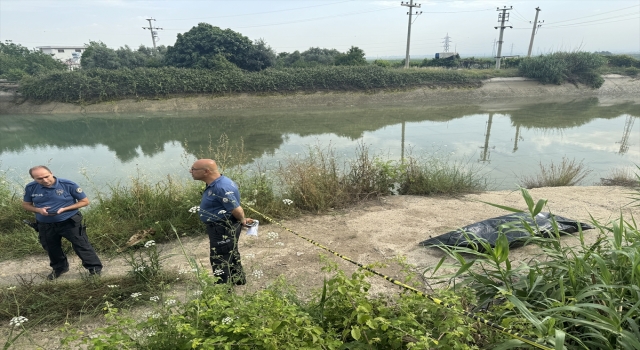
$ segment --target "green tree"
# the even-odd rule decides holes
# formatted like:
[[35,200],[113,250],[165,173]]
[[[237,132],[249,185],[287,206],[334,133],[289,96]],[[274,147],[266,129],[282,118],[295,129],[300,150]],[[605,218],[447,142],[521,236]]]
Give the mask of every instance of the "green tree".
[[83,69],[101,68],[108,69],[117,69],[121,67],[120,58],[114,49],[109,48],[102,42],[91,41],[81,57],[81,65]]
[[9,40],[4,43],[0,43],[0,76],[13,80],[17,80],[26,75],[34,75],[43,74],[54,71],[66,70],[67,68],[64,63],[38,50],[30,50],[22,45],[13,43]]
[[365,58],[365,54],[363,50],[357,47],[353,46],[344,54],[340,54],[335,57],[335,65],[356,66],[366,65],[368,64]]
[[188,68],[207,68],[212,69],[219,68],[218,64],[223,58],[242,69],[250,71],[260,71],[273,65],[275,61],[275,52],[262,40],[258,40],[254,43],[248,38],[230,29],[222,29],[206,23],[200,23],[184,34],[178,34],[175,46],[168,46],[165,58],[166,65]]

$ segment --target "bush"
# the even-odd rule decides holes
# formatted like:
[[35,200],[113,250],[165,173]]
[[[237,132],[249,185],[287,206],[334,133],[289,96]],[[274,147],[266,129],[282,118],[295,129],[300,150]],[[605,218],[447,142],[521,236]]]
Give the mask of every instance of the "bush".
[[169,67],[108,70],[104,69],[84,70],[51,74],[36,78],[25,79],[21,84],[21,92],[26,98],[43,101],[78,102],[105,101],[129,98],[170,96],[176,94],[217,94],[251,92],[276,93],[327,90],[365,90],[408,87],[440,84],[474,86],[480,83],[480,78],[469,76],[456,71],[397,70],[371,65],[367,66],[350,66],[303,68],[293,68],[277,70],[269,69],[259,72],[247,72],[239,70],[218,70],[175,68]]
[[558,52],[548,55],[543,55],[536,57],[523,58],[517,68],[522,76],[537,79],[544,84],[549,83],[560,84],[566,81],[573,83],[582,83],[593,88],[599,88],[604,81],[596,70],[606,63],[606,58],[598,54],[583,52]]
[[382,67],[388,68],[392,66],[391,64],[392,63],[387,60],[376,60],[372,63],[377,66]]
[[591,170],[586,169],[582,161],[578,163],[575,159],[569,160],[563,157],[560,165],[555,165],[552,161],[548,167],[539,162],[540,169],[540,173],[535,176],[524,176],[521,180],[525,188],[532,189],[532,188],[549,187],[574,186],[581,182],[591,171]]
[[612,55],[605,58],[608,60],[608,65],[612,67],[631,67],[640,68],[640,60],[634,58],[628,55]]
[[627,69],[626,67],[624,71],[626,75],[630,76],[634,76],[634,77],[638,75],[639,72],[640,74],[640,69],[635,67],[628,67]]

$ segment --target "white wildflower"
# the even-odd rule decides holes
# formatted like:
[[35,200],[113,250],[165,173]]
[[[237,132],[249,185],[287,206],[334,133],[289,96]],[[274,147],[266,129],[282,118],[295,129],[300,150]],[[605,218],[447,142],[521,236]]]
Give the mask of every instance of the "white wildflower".
[[199,290],[198,291],[194,291],[193,295],[194,294],[195,295],[199,295],[197,296],[202,295],[203,291]]
[[135,272],[142,272],[144,271],[146,267],[144,266],[139,266],[135,268],[134,271]]
[[293,201],[289,199],[283,199],[283,203],[287,205],[289,205],[293,204]]
[[247,201],[243,203],[246,205],[249,206],[254,206],[256,203],[256,201]]
[[199,211],[200,210],[199,206],[195,206],[191,207],[188,211],[191,213],[195,213]]
[[282,242],[276,242],[275,245],[282,246],[284,246],[284,243]]
[[253,274],[253,276],[259,279],[260,278],[263,276],[263,272],[260,270],[254,270],[252,274]]
[[278,238],[279,236],[280,235],[276,232],[271,231],[267,233],[267,237],[271,240],[274,240]]
[[21,326],[22,324],[28,321],[28,320],[26,317],[22,316],[16,316],[18,317],[13,317],[10,321],[10,326],[17,327]]
[[254,189],[253,194],[255,197],[258,193],[258,190],[256,189]]
[[159,296],[151,296],[149,300],[154,302],[158,302],[160,300]]
[[117,288],[120,286],[116,284],[117,285],[107,285],[108,288],[113,288],[111,289],[116,288]]
[[137,298],[141,296],[142,294],[138,292],[134,292],[136,293],[132,293],[131,296],[133,298]]
[[148,248],[157,244],[155,242],[154,240],[149,240],[151,241],[147,241],[144,245],[145,248]]
[[226,325],[230,324],[233,320],[233,319],[229,317],[225,317],[222,321],[222,323]]
[[11,286],[6,289],[10,290],[15,290],[16,288],[16,286]]
[[165,303],[167,306],[171,306],[176,304],[176,300],[174,299],[168,299],[170,300],[166,300]]

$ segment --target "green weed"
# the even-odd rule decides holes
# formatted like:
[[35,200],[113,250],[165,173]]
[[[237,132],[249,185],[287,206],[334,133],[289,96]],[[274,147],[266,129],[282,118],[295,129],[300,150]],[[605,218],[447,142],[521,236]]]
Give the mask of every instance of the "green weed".
[[547,187],[574,186],[580,183],[585,177],[589,175],[591,171],[585,167],[582,161],[578,162],[575,159],[569,160],[563,157],[561,162],[558,166],[552,162],[547,166],[543,165],[540,161],[540,173],[533,176],[523,176],[520,180],[525,188],[532,189],[532,188]]
[[[494,248],[482,241],[483,252],[468,248],[442,248],[455,262],[459,270],[448,278],[457,278],[456,289],[460,286],[470,287],[477,292],[479,304],[488,308],[491,313],[501,316],[504,324],[509,324],[521,329],[524,334],[548,337],[550,342],[566,337],[567,348],[586,349],[635,349],[640,347],[640,334],[636,321],[640,306],[640,275],[637,270],[640,259],[640,232],[633,217],[627,221],[621,216],[616,220],[602,224],[593,218],[592,223],[597,229],[598,238],[594,244],[586,244],[582,230],[577,233],[579,244],[575,247],[561,244],[559,232],[554,220],[554,232],[547,238],[536,236],[539,231],[538,227],[524,224],[524,228],[531,237],[527,243],[540,247],[543,258],[536,258],[515,264],[511,260],[509,246],[505,236],[501,234]],[[527,205],[526,210],[532,219],[546,207],[546,199],[535,202],[526,190],[522,189],[522,193]],[[506,210],[518,212],[522,210],[495,205]]]

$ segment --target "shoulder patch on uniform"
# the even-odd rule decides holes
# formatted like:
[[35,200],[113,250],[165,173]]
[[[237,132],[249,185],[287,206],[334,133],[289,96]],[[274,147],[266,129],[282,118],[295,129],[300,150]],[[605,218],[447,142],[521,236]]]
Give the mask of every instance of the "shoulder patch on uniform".
[[76,190],[77,193],[82,193],[83,192],[82,188],[78,187]]

